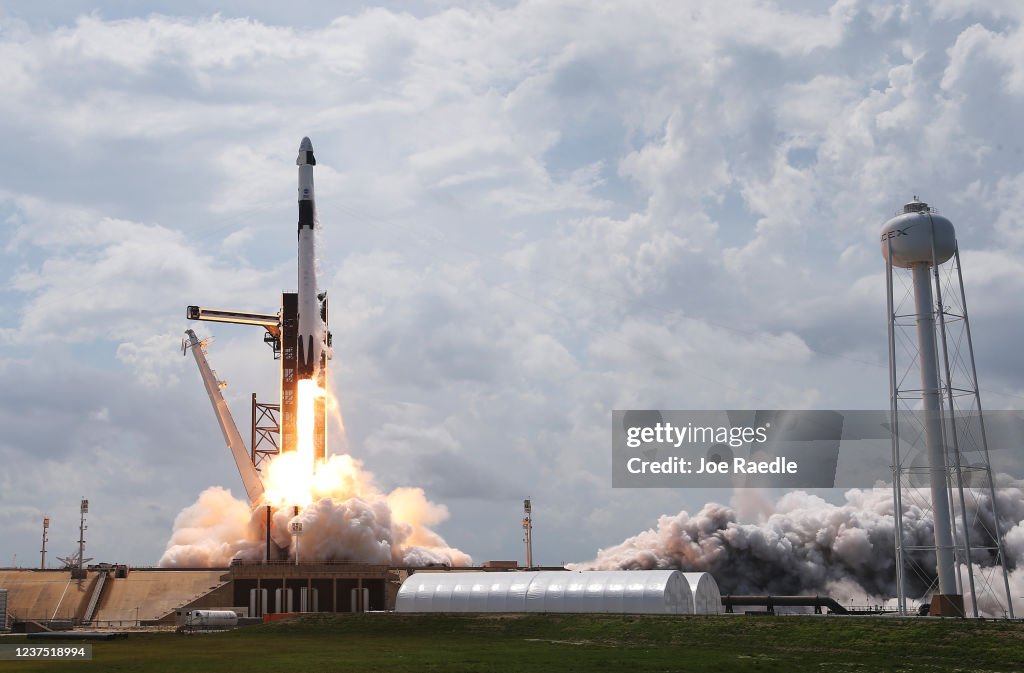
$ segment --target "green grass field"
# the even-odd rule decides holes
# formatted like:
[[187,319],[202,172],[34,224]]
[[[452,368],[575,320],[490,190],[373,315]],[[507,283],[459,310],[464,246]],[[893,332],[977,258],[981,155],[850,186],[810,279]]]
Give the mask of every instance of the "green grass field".
[[[0,672],[67,671],[210,673],[306,673],[370,671],[504,672],[724,671],[996,671],[1024,671],[1024,623],[882,618],[721,616],[717,617],[677,617],[578,615],[483,616],[371,614],[367,615],[315,615],[215,634],[134,633],[126,640],[93,643],[94,659],[90,662],[0,662]],[[0,639],[2,643],[28,642],[21,637]]]

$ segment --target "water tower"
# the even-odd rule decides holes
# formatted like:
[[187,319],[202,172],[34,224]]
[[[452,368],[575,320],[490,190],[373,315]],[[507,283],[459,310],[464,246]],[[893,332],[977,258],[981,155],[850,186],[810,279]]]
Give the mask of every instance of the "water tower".
[[[978,616],[978,595],[992,596],[1011,619],[1013,613],[1004,552],[995,509],[996,504],[955,229],[952,223],[916,197],[881,229],[881,251],[886,263],[891,419],[893,430],[893,483],[896,548],[897,590],[900,612],[905,613],[909,580],[924,580],[925,592],[932,594],[930,615],[965,616],[964,595],[969,595],[972,614]],[[906,543],[902,524],[906,505],[932,511],[935,544]],[[977,515],[990,508],[991,519]],[[972,543],[972,530],[981,532]]]

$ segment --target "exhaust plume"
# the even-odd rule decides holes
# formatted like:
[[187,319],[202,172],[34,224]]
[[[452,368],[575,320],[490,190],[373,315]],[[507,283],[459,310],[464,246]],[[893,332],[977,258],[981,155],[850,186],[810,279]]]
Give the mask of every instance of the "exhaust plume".
[[[891,489],[847,490],[844,503],[836,505],[802,491],[788,492],[772,504],[760,499],[760,523],[741,523],[733,507],[711,502],[692,515],[686,511],[660,517],[656,526],[611,547],[600,549],[593,560],[572,566],[576,569],[674,569],[711,572],[724,594],[774,594],[781,595],[827,593],[841,601],[882,603],[895,596],[895,520]],[[1023,483],[1001,474],[997,478],[997,504],[1011,584],[1011,597],[1020,596],[1024,583],[1024,510]],[[990,576],[989,582],[978,582],[979,611],[1002,617],[1005,600],[1001,576],[988,572],[996,559],[980,549],[972,557],[977,577]],[[906,547],[934,545],[931,513],[908,503],[910,498],[904,497],[904,538]],[[934,578],[935,552],[908,552],[906,568],[907,596],[923,596]],[[967,504],[972,545],[993,547],[991,511],[986,492]],[[746,492],[737,506],[750,512],[752,499]],[[912,564],[926,570],[923,577],[910,569]],[[959,534],[962,520],[957,509],[956,522]],[[967,594],[967,570],[962,567],[965,590]]]
[[175,519],[173,532],[159,565],[170,567],[213,567],[226,565],[239,548],[247,544],[250,533],[251,510],[247,503],[234,497],[229,490],[215,485],[203,491],[195,502],[180,512]]
[[[421,566],[432,564],[471,565],[472,559],[460,550],[450,547],[429,527],[447,520],[449,513],[445,506],[429,502],[421,488],[400,487],[385,495],[376,485],[372,474],[362,468],[361,462],[347,455],[335,455],[319,466],[313,479],[311,503],[300,507],[297,517],[291,504],[273,503],[271,536],[274,543],[294,559],[295,540],[290,533],[290,522],[303,522],[303,533],[299,542],[299,559],[303,562],[347,560],[370,563]],[[228,565],[233,559],[261,560],[265,553],[265,510],[263,506],[251,509],[247,502],[234,498],[227,489],[217,486],[206,489],[193,504],[180,513],[174,522],[174,530],[159,564],[163,567],[211,567]],[[275,457],[267,469],[267,483],[274,484],[275,473],[291,474],[290,454]],[[268,498],[275,492],[268,488]]]

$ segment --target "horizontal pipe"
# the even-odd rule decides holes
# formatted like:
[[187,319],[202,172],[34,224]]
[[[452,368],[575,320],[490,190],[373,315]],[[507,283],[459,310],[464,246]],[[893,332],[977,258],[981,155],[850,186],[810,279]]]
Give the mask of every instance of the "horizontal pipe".
[[723,606],[728,609],[732,606],[759,606],[772,607],[776,606],[787,607],[825,607],[837,614],[848,614],[848,610],[829,596],[784,596],[762,595],[723,595],[722,600]]

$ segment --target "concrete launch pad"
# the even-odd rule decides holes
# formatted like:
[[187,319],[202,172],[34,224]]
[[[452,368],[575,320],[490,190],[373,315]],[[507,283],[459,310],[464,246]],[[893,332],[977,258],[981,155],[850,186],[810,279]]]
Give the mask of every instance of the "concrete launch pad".
[[[45,624],[54,621],[98,625],[173,624],[176,611],[195,608],[243,608],[254,617],[267,613],[308,611],[343,612],[387,610],[393,606],[397,590],[407,573],[389,566],[345,562],[297,565],[286,562],[235,564],[229,568],[195,569],[105,567],[88,569],[83,580],[74,579],[70,570],[0,569],[0,589],[8,590],[8,610],[15,621]],[[265,597],[252,603],[254,591],[265,591]]]
[[135,620],[138,613],[138,620],[152,621],[161,620],[181,606],[187,604],[194,607],[208,607],[230,605],[229,582],[225,577],[225,570],[151,570],[141,569],[130,571],[125,578],[107,580],[98,608],[93,618],[96,622],[128,621]]
[[[296,565],[285,561],[279,562],[233,563],[230,572],[233,582],[234,605],[249,605],[252,612],[262,609],[263,613],[304,611],[331,612],[354,612],[386,610],[393,607],[398,588],[404,575],[390,566],[343,562],[332,562]],[[288,609],[286,603],[280,603],[276,595],[280,591],[291,592],[292,608]],[[254,603],[253,592],[267,591],[265,597]],[[308,596],[317,596],[303,605],[301,599],[303,592]]]
[[141,623],[159,621],[173,616],[175,609],[183,605],[207,606],[212,599],[215,605],[223,605],[230,601],[230,594],[223,589],[230,583],[224,579],[228,569],[141,569],[128,571],[125,577],[117,578],[113,569],[88,569],[84,580],[73,579],[71,570],[0,570],[0,587],[8,590],[8,610],[16,620],[45,623],[54,620],[78,623]]
[[72,579],[70,570],[6,570],[0,570],[0,588],[8,591],[8,611],[19,619],[72,620],[80,618],[90,594],[90,590],[96,581],[95,575],[80,582]]

